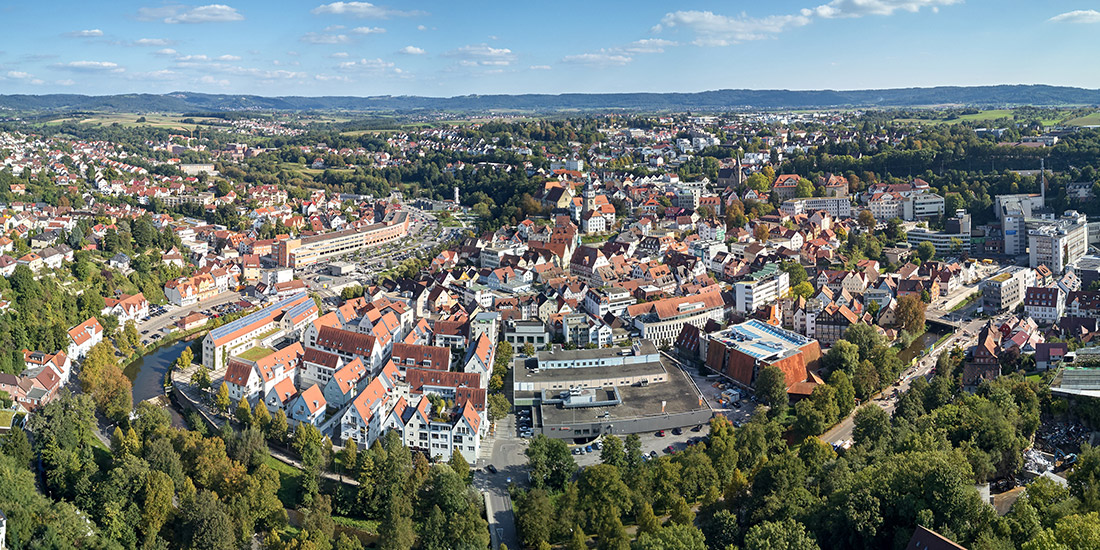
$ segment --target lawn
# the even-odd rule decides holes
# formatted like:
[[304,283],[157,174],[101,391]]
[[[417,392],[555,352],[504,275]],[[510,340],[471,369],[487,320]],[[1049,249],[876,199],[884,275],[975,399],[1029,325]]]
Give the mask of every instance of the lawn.
[[298,501],[301,471],[273,457],[268,456],[264,463],[277,472],[280,477],[280,487],[277,492],[277,496],[286,508],[296,508]]
[[7,410],[0,410],[0,428],[6,429],[10,428],[14,419],[15,415],[15,411]]
[[253,347],[237,356],[248,361],[257,361],[272,354],[276,350],[265,347],[259,346],[257,347]]

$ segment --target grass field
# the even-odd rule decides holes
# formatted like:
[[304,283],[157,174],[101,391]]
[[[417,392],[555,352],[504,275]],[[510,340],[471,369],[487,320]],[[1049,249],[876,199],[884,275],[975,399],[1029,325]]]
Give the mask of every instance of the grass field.
[[[983,110],[977,113],[962,115],[955,118],[947,119],[942,117],[925,119],[907,118],[897,118],[893,120],[896,122],[914,124],[938,124],[942,123],[951,124],[956,124],[962,122],[967,122],[990,121],[1002,118],[1011,118],[1015,111],[1011,109],[992,109],[990,110]],[[1062,123],[1064,117],[1070,112],[1068,111],[1059,111],[1059,115],[1052,118],[1045,118],[1040,121],[1045,125],[1053,125]],[[1096,124],[1100,124],[1100,119],[1097,120]]]
[[277,493],[278,499],[282,502],[284,507],[291,508],[295,508],[298,502],[301,471],[273,457],[268,456],[264,463],[279,474],[280,478],[280,487]]
[[[45,123],[46,126],[59,125],[66,122],[76,122],[83,124],[102,126],[108,126],[116,123],[125,127],[152,127],[185,130],[189,130],[198,125],[209,125],[216,122],[222,122],[221,119],[209,117],[183,117],[178,115],[168,114],[107,113],[99,113],[93,115],[77,117],[71,117],[53,120]],[[184,118],[189,118],[193,120],[194,124],[185,124],[180,121]],[[141,117],[146,118],[145,122],[136,122]]]
[[1100,112],[1095,112],[1088,115],[1071,119],[1066,121],[1065,125],[1087,126],[1096,125],[1100,125]]
[[257,361],[272,354],[275,350],[265,347],[258,346],[249,349],[237,356],[245,360],[252,361]]

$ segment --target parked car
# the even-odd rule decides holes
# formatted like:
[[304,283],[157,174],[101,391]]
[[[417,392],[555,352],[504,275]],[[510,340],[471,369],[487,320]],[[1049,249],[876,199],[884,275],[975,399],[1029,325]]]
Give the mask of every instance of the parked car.
[[655,435],[658,437],[665,437],[665,431],[663,430],[658,430]]
[[692,432],[697,432],[701,431],[703,426],[701,425],[697,425],[692,428],[691,429]]
[[486,471],[487,469],[490,473],[495,474],[497,473],[497,469],[494,465],[490,464],[486,466]]
[[673,435],[674,435],[678,436],[682,434],[682,430],[678,427],[672,430]]

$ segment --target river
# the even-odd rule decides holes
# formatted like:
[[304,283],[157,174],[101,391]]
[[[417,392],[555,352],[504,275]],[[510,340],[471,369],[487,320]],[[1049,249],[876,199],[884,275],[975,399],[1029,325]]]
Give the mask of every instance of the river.
[[184,350],[191,342],[180,341],[169,345],[163,346],[133,362],[125,368],[124,373],[133,382],[133,402],[135,406],[142,401],[164,394],[163,385],[165,375]]
[[926,350],[944,335],[950,333],[950,327],[930,321],[926,323],[926,332],[916,339],[906,348],[900,351],[898,355],[904,365],[909,365],[914,358],[918,356],[921,352]]

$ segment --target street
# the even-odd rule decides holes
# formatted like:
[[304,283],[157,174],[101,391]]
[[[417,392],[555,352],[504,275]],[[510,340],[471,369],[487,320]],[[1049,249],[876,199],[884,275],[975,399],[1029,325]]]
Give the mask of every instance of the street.
[[[509,415],[496,423],[496,434],[492,438],[491,450],[487,459],[479,459],[475,464],[474,487],[487,495],[487,513],[494,548],[498,548],[502,542],[509,548],[517,549],[522,548],[516,531],[511,499],[508,490],[508,478],[517,483],[526,480],[526,457],[524,453],[526,442],[515,435],[514,415]],[[497,473],[491,473],[484,468],[491,464],[497,469]]]

